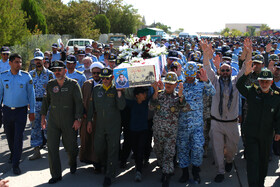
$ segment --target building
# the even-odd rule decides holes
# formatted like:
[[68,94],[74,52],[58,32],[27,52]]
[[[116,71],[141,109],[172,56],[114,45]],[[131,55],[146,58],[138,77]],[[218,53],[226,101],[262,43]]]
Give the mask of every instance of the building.
[[225,25],[225,27],[231,29],[229,30],[235,29],[240,31],[244,33],[244,32],[248,32],[248,27],[251,26],[256,28],[255,32],[256,30],[256,32],[259,31],[260,31],[261,24],[262,25],[265,23],[257,24],[241,23],[229,23]]

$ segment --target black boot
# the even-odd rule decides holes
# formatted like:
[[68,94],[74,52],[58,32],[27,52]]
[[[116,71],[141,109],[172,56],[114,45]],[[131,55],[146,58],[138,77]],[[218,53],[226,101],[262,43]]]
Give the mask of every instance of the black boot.
[[192,167],[192,172],[193,178],[195,182],[195,183],[199,184],[201,181],[199,174],[200,170],[200,168],[195,166]]
[[162,187],[169,187],[170,175],[168,174],[163,174]]
[[188,167],[184,167],[186,168],[182,168],[182,175],[179,180],[180,183],[185,183],[189,180],[189,176]]

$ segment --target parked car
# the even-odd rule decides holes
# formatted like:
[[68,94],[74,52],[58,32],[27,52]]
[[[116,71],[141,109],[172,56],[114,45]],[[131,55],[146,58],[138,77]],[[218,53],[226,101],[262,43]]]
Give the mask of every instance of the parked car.
[[90,39],[79,38],[75,39],[69,39],[66,45],[67,48],[68,46],[69,50],[68,52],[71,53],[75,52],[74,51],[74,46],[77,45],[79,50],[85,50],[85,46],[88,45],[92,45],[92,42],[95,40]]

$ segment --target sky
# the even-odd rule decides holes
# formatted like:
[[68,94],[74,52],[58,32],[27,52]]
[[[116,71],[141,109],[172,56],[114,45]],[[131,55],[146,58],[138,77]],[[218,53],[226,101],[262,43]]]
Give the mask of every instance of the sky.
[[[127,4],[131,4],[136,10],[137,8],[140,15],[145,16],[146,24],[149,25],[154,22],[159,22],[171,27],[171,31],[174,31],[180,28],[184,28],[184,32],[194,33],[192,32],[211,32],[220,31],[225,28],[225,23],[257,23],[266,24],[273,29],[280,29],[280,18],[279,14],[280,0],[234,0],[230,1],[226,0],[123,0]],[[63,0],[64,4],[71,0]]]

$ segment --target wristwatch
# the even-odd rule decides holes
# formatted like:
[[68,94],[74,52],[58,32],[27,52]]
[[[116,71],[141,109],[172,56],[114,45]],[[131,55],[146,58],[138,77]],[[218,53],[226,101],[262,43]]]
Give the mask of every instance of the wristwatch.
[[83,120],[80,118],[76,118],[77,121],[81,122]]

